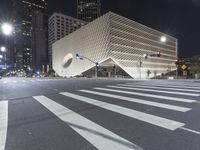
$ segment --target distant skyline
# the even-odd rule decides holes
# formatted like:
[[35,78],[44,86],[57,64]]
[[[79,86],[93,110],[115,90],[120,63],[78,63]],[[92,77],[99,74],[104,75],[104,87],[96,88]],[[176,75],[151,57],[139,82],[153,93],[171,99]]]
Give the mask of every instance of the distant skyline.
[[[179,42],[178,48],[180,57],[190,57],[194,55],[200,54],[200,0],[156,0],[152,1],[142,0],[101,0],[102,6],[102,15],[109,11],[112,11],[118,14],[140,23],[170,35],[176,38],[178,38]],[[76,17],[76,0],[49,0],[49,14],[52,14],[54,12],[61,12],[72,17]],[[11,5],[10,0],[1,0],[0,10],[1,16],[0,14],[1,19],[7,19],[10,17],[6,17],[10,12],[10,7]]]

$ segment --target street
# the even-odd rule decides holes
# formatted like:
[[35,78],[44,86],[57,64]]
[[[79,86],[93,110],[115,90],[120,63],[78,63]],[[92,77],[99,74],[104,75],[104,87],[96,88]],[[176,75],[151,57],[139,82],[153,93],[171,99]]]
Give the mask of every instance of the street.
[[191,150],[200,150],[200,81],[190,80],[134,80],[112,79],[87,79],[37,78],[16,78],[2,78],[0,81],[0,150]]

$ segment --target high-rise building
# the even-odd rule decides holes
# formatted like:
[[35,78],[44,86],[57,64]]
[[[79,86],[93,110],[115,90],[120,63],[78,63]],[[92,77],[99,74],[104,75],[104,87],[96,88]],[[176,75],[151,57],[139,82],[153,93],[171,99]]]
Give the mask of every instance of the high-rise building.
[[48,21],[48,14],[40,13],[42,12],[38,10],[33,13],[32,20],[31,44],[32,52],[32,67],[36,70],[40,70],[44,71],[45,66],[49,65],[48,64],[48,25],[47,27]]
[[52,55],[52,44],[58,40],[59,40],[69,34],[78,29],[86,24],[86,22],[69,16],[59,13],[54,13],[49,19],[48,26],[49,30],[48,31],[48,38],[49,36],[48,42],[49,60],[49,61],[51,65]]
[[100,0],[77,0],[77,18],[88,22],[92,21],[99,17],[101,14],[101,5]]
[[28,67],[32,67],[33,58],[32,43],[31,45],[32,37],[32,30],[33,28],[32,23],[33,17],[32,19],[33,14],[36,10],[40,10],[40,12],[46,14],[48,13],[47,6],[47,0],[12,0],[13,2],[13,22],[15,27],[14,42],[14,57],[15,67],[23,69],[21,68],[27,69]]

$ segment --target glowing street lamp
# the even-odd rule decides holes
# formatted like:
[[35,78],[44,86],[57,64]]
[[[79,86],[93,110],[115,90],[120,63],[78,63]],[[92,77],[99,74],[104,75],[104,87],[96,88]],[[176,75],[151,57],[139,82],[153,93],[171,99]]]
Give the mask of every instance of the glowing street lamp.
[[6,48],[3,46],[0,48],[1,52],[6,52]]
[[8,36],[12,34],[13,30],[13,26],[11,24],[7,23],[3,23],[1,27],[1,29],[3,33],[3,34]]
[[3,57],[3,55],[0,55],[0,59],[4,58]]
[[165,36],[161,36],[160,41],[164,43],[168,40],[167,39]]

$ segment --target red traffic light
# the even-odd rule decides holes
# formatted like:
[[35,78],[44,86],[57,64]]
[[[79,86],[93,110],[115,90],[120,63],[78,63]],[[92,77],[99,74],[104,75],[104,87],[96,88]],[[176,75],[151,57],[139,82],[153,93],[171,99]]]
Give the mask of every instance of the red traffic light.
[[161,54],[159,50],[157,53],[157,57],[161,57]]
[[181,61],[180,59],[176,59],[175,62],[176,65],[178,65],[182,62]]

